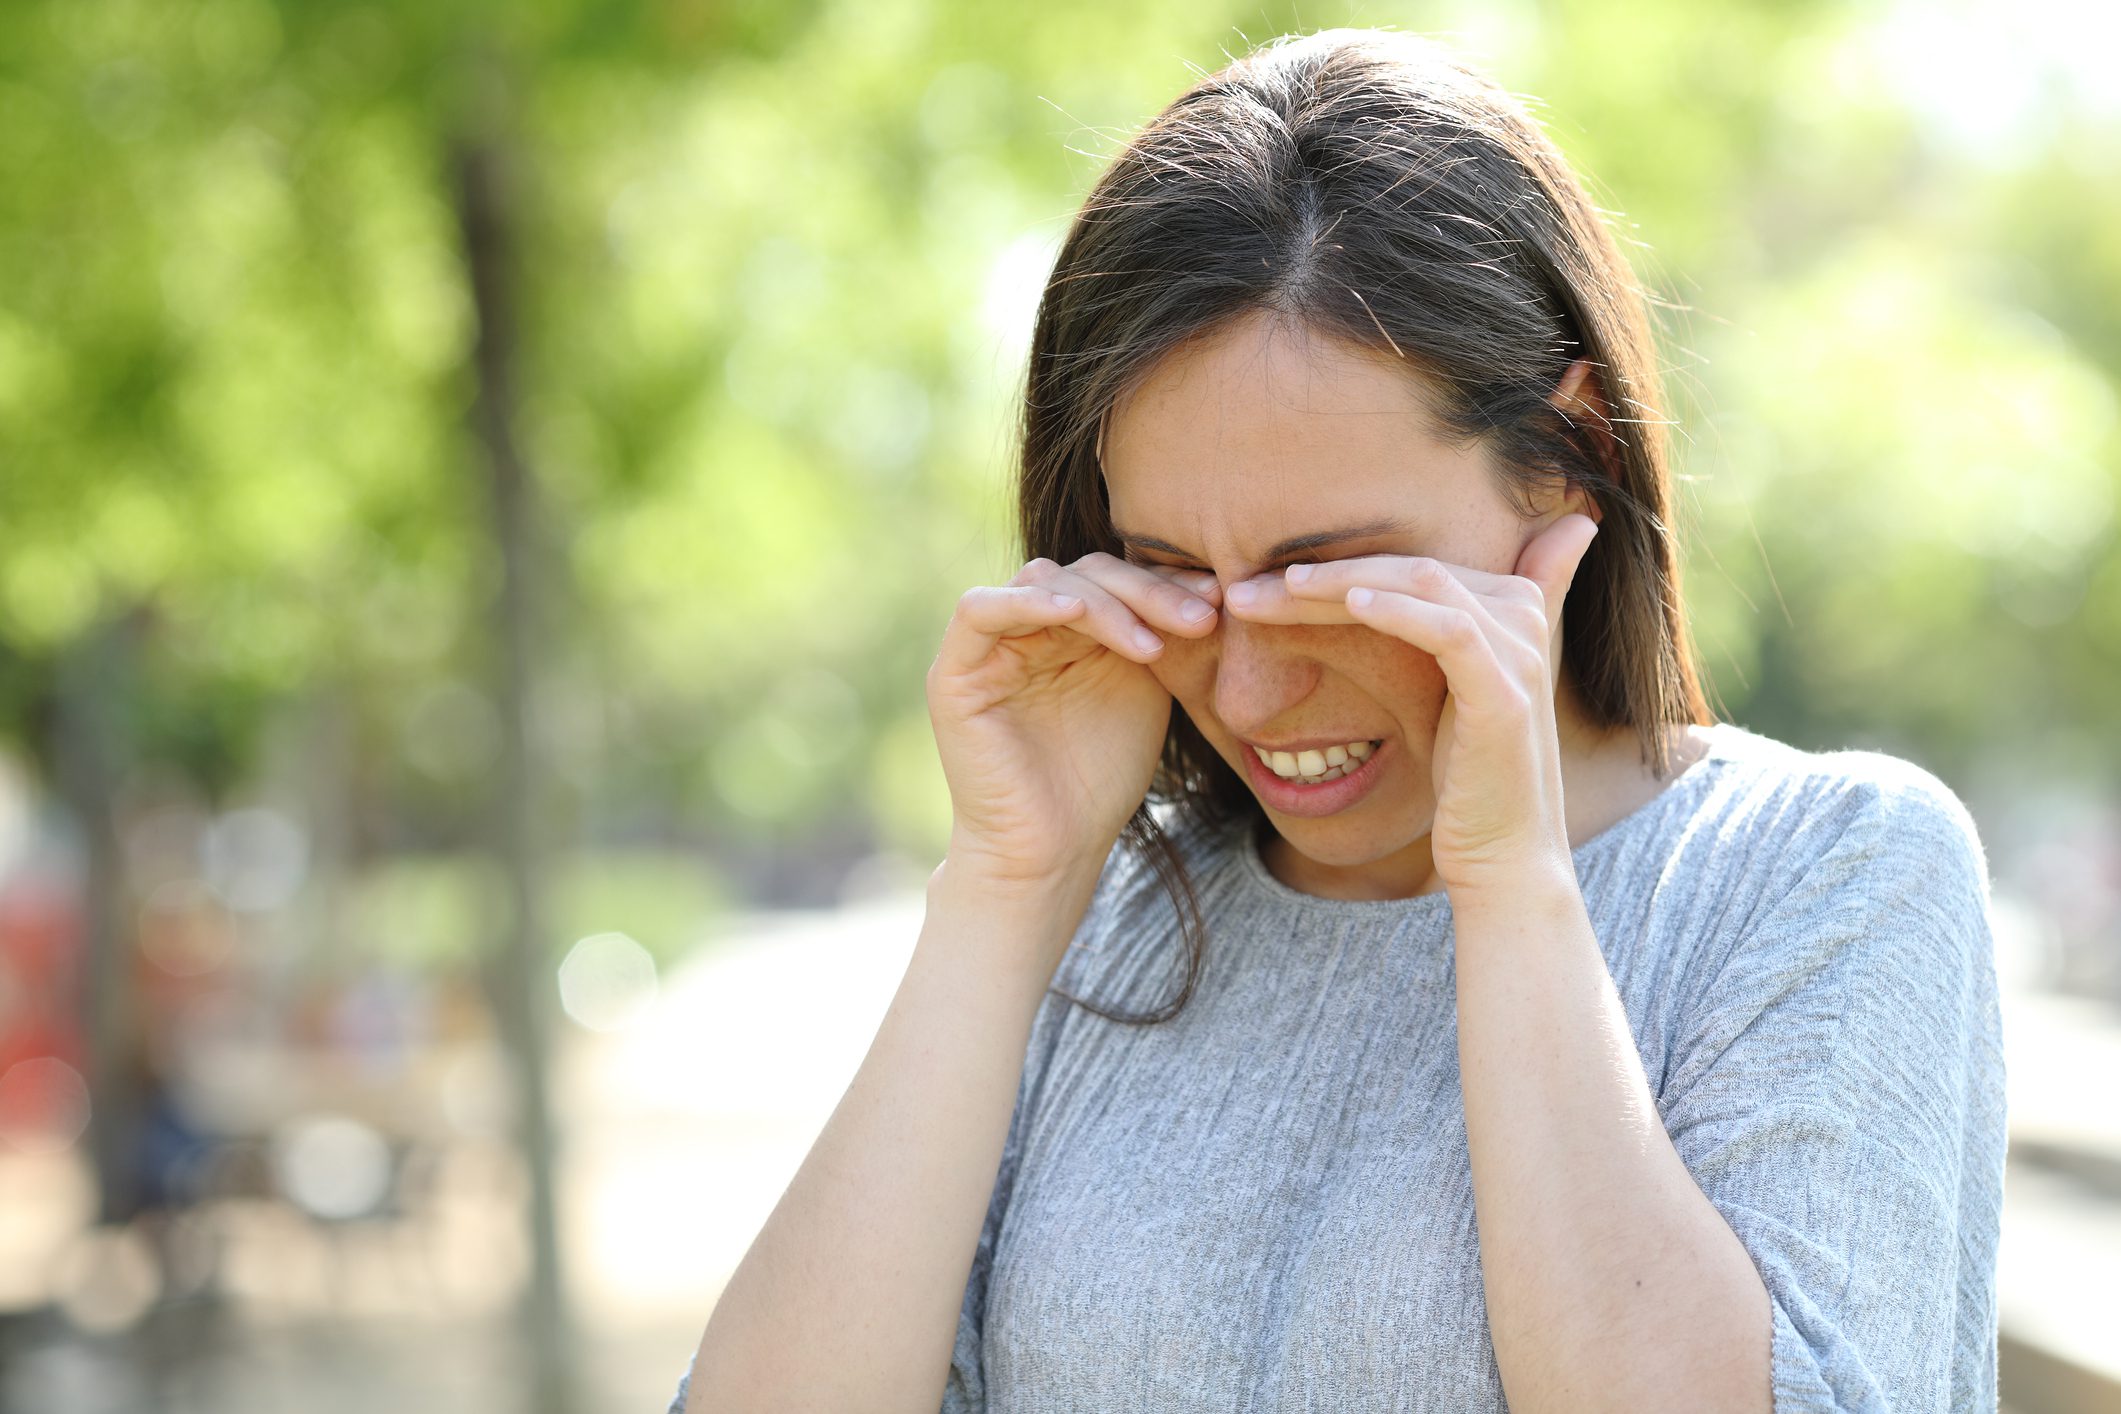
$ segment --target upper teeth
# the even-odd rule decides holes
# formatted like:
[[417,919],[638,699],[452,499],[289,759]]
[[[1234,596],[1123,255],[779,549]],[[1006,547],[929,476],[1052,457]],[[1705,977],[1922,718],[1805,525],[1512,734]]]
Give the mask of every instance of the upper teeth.
[[1355,741],[1318,750],[1312,749],[1294,753],[1283,751],[1259,752],[1261,759],[1279,776],[1290,779],[1332,779],[1349,772],[1372,752],[1375,743],[1368,741]]

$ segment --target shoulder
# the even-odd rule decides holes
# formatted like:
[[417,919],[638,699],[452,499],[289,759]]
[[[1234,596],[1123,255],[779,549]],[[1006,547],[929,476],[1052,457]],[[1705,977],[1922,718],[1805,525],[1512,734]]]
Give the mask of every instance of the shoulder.
[[1991,967],[1990,870],[1980,833],[1966,804],[1934,771],[1901,756],[1876,749],[1805,750],[1742,730],[1726,734],[1722,769],[1657,886],[1666,898],[1665,923],[1685,933],[1672,944],[1685,956],[1689,989],[1704,1006],[1755,992],[1765,997],[1831,977],[1952,973],[1971,977]]
[[1702,875],[1673,919],[1687,931],[1667,1094],[1683,1094],[1703,1071],[1738,1062],[1786,1089],[1796,1076],[1811,1076],[1819,1103],[1856,1111],[1867,1087],[1881,1085],[1875,1058],[1891,1053],[1963,1074],[1993,1095],[2002,1083],[1988,864],[1978,829],[1964,801],[1934,771],[1897,755],[1869,748],[1811,752],[1756,737],[1729,783],[1727,806],[1704,818]]
[[1985,900],[1989,888],[1986,849],[1971,811],[1957,792],[1931,769],[1901,756],[1870,747],[1811,751],[1739,728],[1729,733],[1721,798],[1705,825],[1720,847],[1713,855],[1727,868],[1750,860],[1765,883],[1772,877],[1790,886],[1805,878],[1859,888],[1882,870],[1976,889]]

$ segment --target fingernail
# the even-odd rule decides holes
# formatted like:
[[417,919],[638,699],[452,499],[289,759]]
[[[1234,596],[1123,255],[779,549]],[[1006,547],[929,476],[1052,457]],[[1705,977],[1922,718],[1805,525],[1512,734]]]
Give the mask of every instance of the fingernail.
[[1199,599],[1187,599],[1180,608],[1181,617],[1189,621],[1198,622],[1212,613],[1212,607]]
[[1312,566],[1305,564],[1296,564],[1288,567],[1285,573],[1288,580],[1293,583],[1301,583],[1307,580],[1311,574]]
[[1145,628],[1135,630],[1133,637],[1140,649],[1145,652],[1151,652],[1161,648],[1161,640],[1152,632]]
[[1250,604],[1256,599],[1258,592],[1256,586],[1243,582],[1230,586],[1225,592],[1225,599],[1233,606],[1242,607]]

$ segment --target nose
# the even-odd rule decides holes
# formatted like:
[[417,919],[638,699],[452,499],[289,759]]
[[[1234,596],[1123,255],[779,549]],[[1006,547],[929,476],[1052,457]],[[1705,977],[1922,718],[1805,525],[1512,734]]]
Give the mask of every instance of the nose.
[[1218,719],[1240,738],[1270,735],[1272,725],[1314,691],[1321,669],[1316,660],[1302,653],[1296,639],[1301,631],[1290,626],[1258,624],[1224,614],[1213,637],[1217,645],[1213,703]]

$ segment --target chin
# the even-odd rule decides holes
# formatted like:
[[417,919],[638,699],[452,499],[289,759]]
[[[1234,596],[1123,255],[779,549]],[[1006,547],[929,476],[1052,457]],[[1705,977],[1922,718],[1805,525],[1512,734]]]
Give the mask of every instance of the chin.
[[1428,835],[1433,828],[1433,809],[1419,818],[1393,828],[1379,828],[1373,820],[1363,820],[1357,812],[1341,817],[1283,819],[1268,811],[1268,821],[1293,849],[1318,865],[1340,868],[1364,866],[1397,855]]

